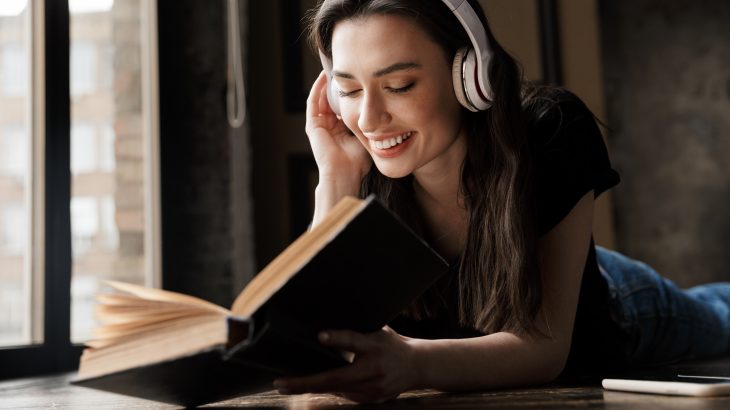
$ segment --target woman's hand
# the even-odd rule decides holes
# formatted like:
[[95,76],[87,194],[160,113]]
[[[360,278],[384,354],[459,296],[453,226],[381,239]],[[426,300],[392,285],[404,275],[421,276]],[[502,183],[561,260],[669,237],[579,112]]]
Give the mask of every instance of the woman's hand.
[[273,386],[282,394],[319,393],[333,393],[359,403],[377,403],[396,398],[401,393],[417,386],[417,372],[413,357],[413,349],[408,342],[409,338],[399,335],[387,326],[381,330],[367,335],[347,330],[329,331],[320,333],[320,342],[326,346],[354,353],[354,360],[351,364],[332,370],[309,376],[276,379]]
[[327,98],[327,75],[323,70],[312,87],[307,102],[306,124],[305,128],[320,174],[320,183],[336,183],[341,187],[343,183],[354,184],[354,194],[358,192],[360,182],[372,165],[372,160],[367,151],[358,140],[345,125],[343,121],[336,116],[330,107]]

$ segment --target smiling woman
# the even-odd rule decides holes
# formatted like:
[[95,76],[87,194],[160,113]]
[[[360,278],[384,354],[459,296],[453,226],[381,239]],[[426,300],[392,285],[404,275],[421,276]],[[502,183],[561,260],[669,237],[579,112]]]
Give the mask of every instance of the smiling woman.
[[277,380],[274,385],[283,393],[332,392],[362,403],[389,400],[410,389],[475,390],[545,383],[562,374],[583,376],[694,356],[710,356],[730,351],[730,285],[717,283],[686,290],[679,289],[644,264],[593,244],[594,198],[619,183],[594,116],[576,95],[560,87],[538,86],[525,82],[518,64],[492,34],[486,17],[477,0],[322,0],[310,16],[310,37],[325,70],[314,83],[308,98],[305,129],[319,171],[313,227],[341,197],[375,195],[453,264],[450,271],[388,326],[368,335],[335,328],[319,333],[321,344],[355,354],[352,363],[329,372]]
[[[394,15],[381,15],[359,20],[349,20],[339,24],[332,38],[332,76],[339,90],[339,103],[344,123],[356,136],[369,153],[380,172],[389,178],[399,178],[414,173],[431,173],[439,169],[459,169],[446,164],[459,162],[465,148],[463,138],[459,138],[460,120],[460,106],[453,93],[450,59],[439,45],[430,39],[426,33],[409,20]],[[360,54],[359,50],[374,50],[383,44],[390,44],[388,52]]]

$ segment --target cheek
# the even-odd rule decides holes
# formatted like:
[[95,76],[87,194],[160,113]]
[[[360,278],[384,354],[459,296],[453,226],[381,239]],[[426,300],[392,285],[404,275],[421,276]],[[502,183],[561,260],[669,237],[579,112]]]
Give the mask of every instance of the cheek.
[[[360,139],[363,137],[358,127],[358,114],[354,107],[343,107],[342,110],[342,120],[347,128],[349,129]],[[340,106],[342,107],[342,102]]]
[[435,118],[438,114],[442,120],[442,126],[446,127],[448,132],[451,134],[457,134],[461,127],[462,117],[462,108],[456,97],[452,86],[450,82],[447,87],[442,88],[436,104],[430,107],[436,111],[431,113]]
[[410,111],[413,120],[421,124],[429,124],[427,128],[435,131],[451,133],[453,128],[458,126],[460,122],[460,105],[456,100],[451,89],[441,89],[437,93],[425,93],[412,104]]

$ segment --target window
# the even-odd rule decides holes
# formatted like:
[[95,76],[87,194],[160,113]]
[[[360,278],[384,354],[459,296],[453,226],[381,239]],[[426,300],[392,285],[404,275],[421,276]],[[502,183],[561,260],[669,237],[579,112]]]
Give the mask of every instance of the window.
[[29,52],[31,45],[28,30],[28,9],[25,1],[2,1],[0,7],[0,120],[0,347],[31,343],[33,339],[30,320],[31,314],[30,296],[31,288],[29,235],[30,227],[30,172],[29,163],[31,143],[29,105]]
[[[156,66],[150,42],[156,39],[156,0],[0,0],[0,364],[0,379],[71,369],[77,365],[82,342],[88,338],[93,324],[93,303],[102,279],[119,279],[152,285],[159,284],[159,258],[155,253],[159,232],[158,203],[156,122]],[[112,35],[117,24],[122,25],[124,35]]]
[[[3,219],[2,224],[3,229],[2,244],[5,255],[9,257],[23,257],[26,250],[26,242],[27,238],[26,231],[26,207],[24,201],[6,201],[3,207],[2,215]],[[11,271],[15,269],[10,268]]]
[[72,42],[71,49],[71,95],[75,97],[91,93],[95,89],[96,71],[96,60],[95,56],[96,50],[93,44],[87,41],[80,41]]
[[1,149],[0,170],[7,178],[11,177],[20,182],[24,179],[27,172],[29,152],[29,138],[26,125],[22,123],[13,125],[12,120],[6,120],[9,124],[4,127],[1,134],[2,142],[0,145]]
[[72,174],[76,175],[83,174],[87,174],[96,171],[98,159],[96,154],[97,146],[97,140],[95,135],[95,131],[91,125],[80,121],[76,123],[72,123],[71,130],[71,166]]
[[94,297],[105,278],[143,284],[152,282],[156,273],[151,269],[150,232],[153,228],[150,219],[152,177],[147,170],[152,158],[149,136],[143,122],[150,117],[144,110],[145,91],[142,87],[145,33],[142,10],[144,2],[125,0],[70,0],[71,98],[71,185],[72,281],[71,286],[72,300],[71,333],[72,341],[78,343],[89,339],[94,325],[93,314]]
[[[27,62],[27,51],[25,45],[21,43],[22,38],[20,37],[13,42],[9,42],[3,45],[2,58],[2,65],[3,87],[5,96],[16,97],[21,97],[27,94],[28,88],[28,78],[27,73],[28,69]],[[7,28],[11,29],[17,24],[12,24]],[[12,20],[14,17],[5,17],[5,19]],[[13,16],[16,18],[22,18],[22,14],[18,16]],[[21,23],[18,28],[23,28]]]

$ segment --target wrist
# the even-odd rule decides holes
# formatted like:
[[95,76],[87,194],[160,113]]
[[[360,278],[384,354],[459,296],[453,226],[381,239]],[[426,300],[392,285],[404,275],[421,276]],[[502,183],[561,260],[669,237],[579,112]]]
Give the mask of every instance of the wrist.
[[317,188],[324,191],[341,192],[347,195],[356,195],[359,191],[360,185],[364,175],[359,172],[353,172],[349,170],[337,171],[319,170],[318,177],[318,183]]
[[312,226],[316,226],[322,220],[332,207],[334,207],[340,200],[346,196],[353,196],[357,197],[360,187],[360,180],[341,178],[323,178],[322,175],[316,188],[314,197],[315,201],[315,209]]
[[351,183],[345,183],[341,181],[337,182],[324,182],[320,180],[320,182],[315,189],[315,201],[316,205],[323,205],[328,209],[335,205],[339,200],[346,196],[357,196],[359,192],[359,184]]
[[408,368],[410,373],[408,390],[427,389],[432,385],[429,381],[430,380],[429,365],[430,361],[428,355],[428,350],[429,341],[422,339],[410,339],[406,342],[410,348],[410,362]]

